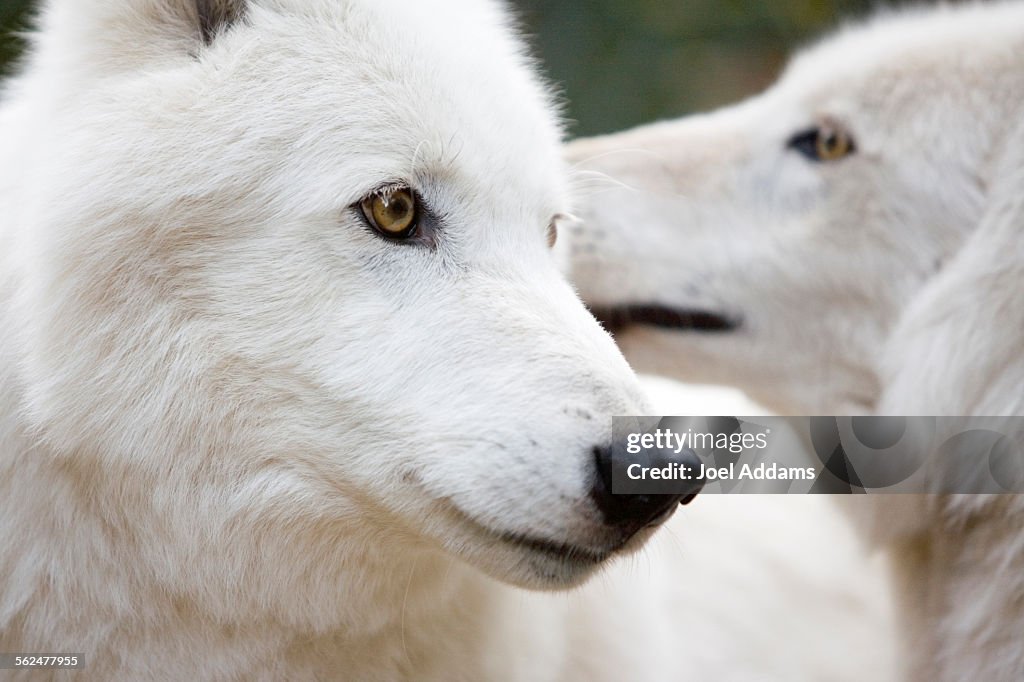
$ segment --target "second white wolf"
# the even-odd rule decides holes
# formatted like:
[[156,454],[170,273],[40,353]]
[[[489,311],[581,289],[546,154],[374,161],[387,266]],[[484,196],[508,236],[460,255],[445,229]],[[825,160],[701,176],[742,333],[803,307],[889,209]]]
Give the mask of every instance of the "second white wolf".
[[[621,346],[635,366],[695,381],[733,383],[784,414],[1024,414],[1024,200],[1024,4],[1014,1],[887,13],[828,38],[797,57],[776,84],[761,95],[717,112],[575,143],[569,150],[591,191],[583,202],[584,223],[574,239],[573,273],[582,295],[616,331]],[[1024,499],[1009,495],[998,498],[878,497],[856,515],[875,541],[893,548],[898,559],[904,626],[915,680],[1024,679]]]

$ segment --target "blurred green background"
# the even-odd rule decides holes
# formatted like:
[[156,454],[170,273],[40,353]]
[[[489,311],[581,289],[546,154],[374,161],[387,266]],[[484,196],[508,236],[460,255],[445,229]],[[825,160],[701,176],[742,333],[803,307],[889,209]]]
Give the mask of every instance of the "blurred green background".
[[877,3],[870,0],[515,0],[550,77],[561,87],[570,104],[568,114],[575,124],[570,131],[576,136],[610,132],[645,122],[713,108],[736,100],[765,88],[778,74],[788,54],[813,37],[837,25],[841,20],[866,14]]
[[[549,75],[568,100],[574,136],[608,132],[656,119],[711,108],[760,90],[776,76],[788,52],[815,35],[835,25],[842,18],[866,14],[873,0],[513,0]],[[28,11],[38,0],[0,0],[0,70],[7,71],[21,44],[11,33],[29,26]]]

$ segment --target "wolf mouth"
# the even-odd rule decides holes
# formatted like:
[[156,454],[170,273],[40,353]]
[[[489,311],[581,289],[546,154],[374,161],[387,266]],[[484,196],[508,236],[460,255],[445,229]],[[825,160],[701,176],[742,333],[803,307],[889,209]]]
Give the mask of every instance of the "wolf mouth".
[[479,522],[471,515],[449,500],[445,500],[445,508],[454,513],[459,519],[490,539],[570,564],[585,565],[594,565],[602,563],[614,554],[624,543],[605,549],[589,548],[565,542],[540,538],[509,530],[499,530]]
[[565,561],[576,563],[583,563],[596,564],[601,563],[611,556],[612,551],[601,551],[582,547],[575,545],[537,538],[510,532],[500,533],[500,539],[505,542]]
[[739,319],[713,311],[694,309],[683,309],[653,304],[629,304],[618,306],[590,306],[591,313],[612,334],[634,325],[645,325],[665,329],[720,333],[735,331],[740,325]]

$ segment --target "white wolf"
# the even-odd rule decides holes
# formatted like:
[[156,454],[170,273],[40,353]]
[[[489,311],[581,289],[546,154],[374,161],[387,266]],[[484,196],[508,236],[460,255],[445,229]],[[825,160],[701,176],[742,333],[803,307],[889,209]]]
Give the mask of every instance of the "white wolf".
[[[1024,2],[965,5],[890,13],[842,31],[803,52],[767,92],[720,111],[574,143],[569,151],[590,191],[573,246],[573,276],[583,296],[618,332],[619,343],[634,366],[692,380],[735,384],[779,412],[801,414],[1024,414],[1024,309],[1019,299],[1024,280],[1024,127]],[[1016,634],[1024,630],[1024,499],[1009,498],[885,498],[859,514],[876,540],[896,546],[915,679],[1022,679],[1024,651]]]
[[[2,430],[0,430],[0,650],[85,651],[90,678],[314,678],[332,670],[350,679],[498,679],[508,645],[553,648],[543,623],[525,633],[503,609],[517,607],[470,566],[511,584],[556,589],[582,582],[609,555],[633,547],[671,510],[663,498],[625,522],[603,497],[595,461],[611,435],[607,415],[643,409],[636,377],[560,275],[547,243],[567,209],[560,132],[546,92],[530,71],[497,3],[271,0],[228,4],[184,0],[67,0],[48,3],[26,72],[9,87],[3,130]],[[516,664],[557,671],[540,649]]]
[[[627,582],[612,575],[571,596],[534,594],[512,586],[551,589],[579,584],[609,557],[638,548],[678,499],[611,497],[599,470],[610,435],[609,414],[644,411],[636,377],[563,279],[548,248],[568,198],[558,122],[498,4],[481,0],[251,0],[51,0],[24,71],[7,89],[0,128],[0,652],[85,652],[83,679],[656,680],[725,674],[817,679],[848,645],[816,620],[766,629],[792,607],[791,590],[832,591],[831,568],[813,572],[768,595],[762,569],[743,587],[762,545],[737,541],[695,557],[688,574],[657,553]],[[726,618],[710,623],[688,607],[720,604]],[[768,602],[776,615],[769,620],[750,616]],[[723,524],[707,519],[708,548]],[[789,550],[807,540],[794,523]],[[748,533],[767,538],[765,515]],[[726,561],[721,597],[711,584]],[[813,657],[793,655],[811,642]]]

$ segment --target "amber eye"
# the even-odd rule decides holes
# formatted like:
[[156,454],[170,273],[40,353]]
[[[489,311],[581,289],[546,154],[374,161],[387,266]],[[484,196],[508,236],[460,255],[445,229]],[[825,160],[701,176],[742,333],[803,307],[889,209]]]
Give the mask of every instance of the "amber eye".
[[816,151],[819,158],[825,161],[830,161],[837,160],[846,156],[852,151],[852,143],[849,137],[844,131],[829,127],[821,127],[816,140]]
[[855,145],[850,135],[841,127],[830,124],[824,124],[818,127],[799,133],[789,140],[788,146],[798,151],[811,160],[821,162],[830,162],[840,160],[855,152]]
[[384,236],[393,239],[406,239],[416,234],[418,225],[419,203],[416,193],[408,187],[389,187],[377,191],[361,201],[360,207],[366,219],[374,229]]

